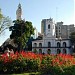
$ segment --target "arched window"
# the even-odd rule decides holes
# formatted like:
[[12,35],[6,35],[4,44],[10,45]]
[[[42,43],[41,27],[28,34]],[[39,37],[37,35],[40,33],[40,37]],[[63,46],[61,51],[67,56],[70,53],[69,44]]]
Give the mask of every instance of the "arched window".
[[66,54],[66,49],[63,49],[63,54]]
[[48,43],[48,47],[51,47],[51,43],[49,41]]
[[42,49],[39,49],[39,54],[42,54]]
[[63,47],[66,47],[66,42],[63,42]]
[[48,29],[50,29],[50,23],[48,26]]
[[35,53],[37,53],[37,50],[35,49],[32,51]]
[[47,51],[48,54],[51,54],[51,50],[49,48]]
[[58,41],[57,43],[57,47],[60,47],[60,43]]
[[34,47],[37,47],[37,43],[34,43]]
[[61,52],[61,50],[59,49],[57,49],[57,54],[60,54]]
[[42,47],[42,43],[39,43],[39,47]]

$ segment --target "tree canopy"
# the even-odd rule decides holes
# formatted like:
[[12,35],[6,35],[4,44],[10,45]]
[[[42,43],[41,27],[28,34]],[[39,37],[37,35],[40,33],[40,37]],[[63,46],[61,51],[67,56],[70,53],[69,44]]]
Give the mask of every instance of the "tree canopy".
[[1,8],[0,10],[0,35],[3,31],[4,33],[4,30],[9,28],[12,24],[12,20],[7,16],[8,17],[3,16],[2,12],[1,14]]
[[3,15],[0,8],[0,21],[3,17]]
[[70,39],[72,43],[75,43],[75,32],[72,32],[70,35]]
[[13,39],[14,39],[14,43],[16,43],[17,44],[19,49],[22,49],[26,47],[26,44],[31,35],[34,34],[34,29],[32,23],[33,22],[26,21],[26,22],[23,20],[19,21],[21,20],[15,20],[13,21],[14,25],[15,26],[12,26],[8,29],[13,32],[11,33],[10,38]]
[[8,29],[11,25],[12,27],[12,22],[10,18],[7,16],[8,17],[4,17],[1,21],[0,28],[0,35],[3,31],[4,33],[4,30]]
[[75,32],[72,32],[70,35],[70,39],[72,44],[73,50],[74,53],[75,51]]

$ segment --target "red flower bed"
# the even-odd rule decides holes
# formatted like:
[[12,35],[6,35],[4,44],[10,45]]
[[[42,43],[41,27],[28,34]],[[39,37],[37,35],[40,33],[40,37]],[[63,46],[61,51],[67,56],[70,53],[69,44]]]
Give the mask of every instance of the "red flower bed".
[[[13,72],[11,71],[15,72],[30,71],[41,71],[48,70],[46,71],[51,70],[51,68],[53,69],[57,67],[61,72],[64,72],[64,69],[68,67],[73,66],[75,65],[75,58],[72,56],[68,54],[67,55],[65,54],[49,55],[46,54],[46,55],[31,53],[33,52],[27,52],[21,51],[20,53],[16,52],[15,54],[10,54],[8,57],[8,54],[2,54],[0,57],[0,65],[1,69],[0,67],[0,73],[1,71],[6,72]],[[51,72],[53,71],[49,71]]]

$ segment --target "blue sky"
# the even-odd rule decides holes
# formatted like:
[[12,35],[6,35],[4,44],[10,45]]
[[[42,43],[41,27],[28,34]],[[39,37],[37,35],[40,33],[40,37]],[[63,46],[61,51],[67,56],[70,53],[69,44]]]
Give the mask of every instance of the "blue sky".
[[[74,15],[74,2],[75,0],[5,0],[7,1],[3,0],[0,0],[0,7],[2,10],[3,15],[8,16],[13,20],[17,19],[16,18],[16,12],[18,4],[21,3],[22,9],[22,19],[26,18],[24,19],[30,21],[34,24],[32,25],[35,26],[38,30],[40,33],[41,29],[41,21],[42,19],[46,19],[52,17],[55,21],[55,22],[59,21],[63,21],[65,25],[66,24],[73,24],[74,22],[74,18],[75,20]],[[8,37],[10,36],[6,34],[8,33],[4,34],[6,35],[0,37],[0,41],[2,41]]]

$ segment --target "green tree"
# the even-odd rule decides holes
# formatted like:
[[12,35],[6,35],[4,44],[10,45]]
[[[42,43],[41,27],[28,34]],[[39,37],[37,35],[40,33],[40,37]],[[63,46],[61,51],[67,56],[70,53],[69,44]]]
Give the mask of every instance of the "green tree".
[[7,16],[8,17],[3,17],[0,24],[0,34],[1,34],[12,25],[12,23],[11,19]]
[[3,15],[0,8],[0,21],[3,17]]
[[73,32],[70,34],[70,38],[73,48],[73,52],[75,52],[75,32]]
[[72,32],[70,35],[70,39],[72,43],[75,43],[75,32]]
[[0,33],[1,35],[3,31],[4,33],[4,30],[8,29],[12,24],[12,23],[11,19],[7,16],[8,17],[3,16],[2,11],[1,13],[1,8],[0,10]]
[[18,47],[20,50],[26,47],[26,44],[32,33],[33,35],[34,33],[34,29],[32,23],[33,22],[26,21],[26,22],[23,20],[19,21],[21,20],[15,20],[14,22],[13,20],[14,26],[12,26],[8,29],[13,32],[11,33],[10,38],[13,39],[14,39],[14,44],[15,42],[18,46]]

